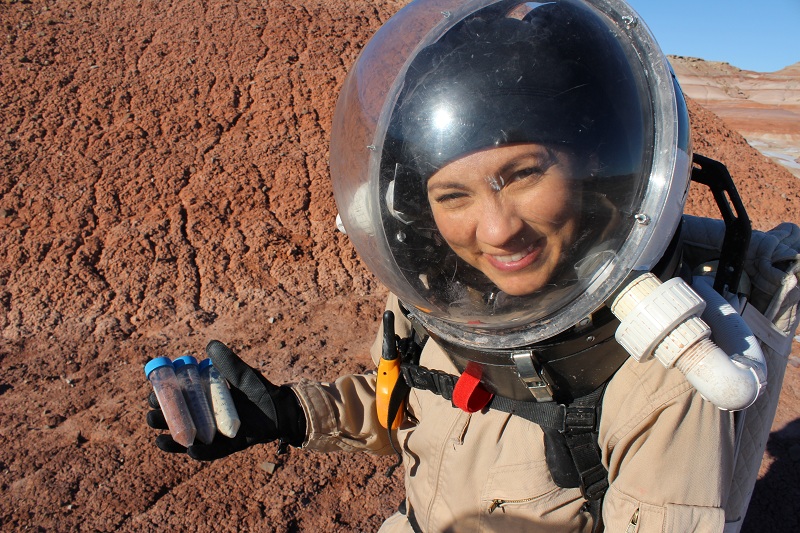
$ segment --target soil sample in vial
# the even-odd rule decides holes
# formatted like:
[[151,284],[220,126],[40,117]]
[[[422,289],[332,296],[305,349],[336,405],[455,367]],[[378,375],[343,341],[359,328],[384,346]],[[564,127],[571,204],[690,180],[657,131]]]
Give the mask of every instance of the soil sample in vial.
[[210,444],[213,440],[216,430],[214,418],[200,381],[197,359],[189,354],[178,358],[173,363],[175,373],[184,395],[197,431],[197,439],[206,444]]
[[200,375],[206,395],[211,405],[218,431],[227,437],[232,438],[237,434],[241,422],[231,394],[228,382],[213,365],[212,359],[204,359],[199,363]]
[[193,445],[196,434],[196,428],[194,424],[180,385],[177,379],[172,363],[168,357],[159,357],[151,360],[145,366],[145,373],[153,388],[173,440],[186,447]]

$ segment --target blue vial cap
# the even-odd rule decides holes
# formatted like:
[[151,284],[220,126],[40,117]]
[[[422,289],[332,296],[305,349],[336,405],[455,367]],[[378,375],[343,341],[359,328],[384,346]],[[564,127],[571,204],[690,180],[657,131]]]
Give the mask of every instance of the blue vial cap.
[[190,355],[185,355],[174,360],[173,365],[176,370],[185,365],[197,365],[197,359]]
[[154,370],[163,366],[172,366],[171,360],[167,357],[159,357],[153,359],[146,364],[144,368],[145,373],[148,378],[150,374]]
[[207,368],[213,366],[213,361],[209,358],[207,358],[200,361],[199,366],[199,370],[202,371]]

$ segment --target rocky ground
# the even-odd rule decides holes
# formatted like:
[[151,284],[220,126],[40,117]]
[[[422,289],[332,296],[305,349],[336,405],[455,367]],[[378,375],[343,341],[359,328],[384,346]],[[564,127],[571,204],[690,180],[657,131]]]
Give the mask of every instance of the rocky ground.
[[[163,454],[152,446],[153,433],[144,424],[148,386],[141,368],[152,356],[200,353],[209,339],[222,339],[278,383],[306,378],[324,380],[371,366],[365,351],[373,336],[386,292],[363,267],[346,237],[334,231],[335,207],[328,178],[327,147],[335,98],[346,73],[368,36],[404,3],[316,0],[278,6],[249,0],[227,3],[143,0],[7,1],[0,4],[0,258],[0,525],[3,530],[113,531],[172,530],[223,531],[374,531],[403,498],[400,476],[383,477],[391,459],[341,454],[317,455],[294,451],[279,457],[271,444],[207,465]],[[691,102],[695,150],[727,163],[757,229],[767,229],[784,220],[800,222],[798,180],[762,156],[711,112]],[[797,527],[796,509],[800,488],[800,371],[795,350],[746,527],[750,531],[791,531]],[[691,190],[690,213],[713,214],[712,204],[701,190]]]

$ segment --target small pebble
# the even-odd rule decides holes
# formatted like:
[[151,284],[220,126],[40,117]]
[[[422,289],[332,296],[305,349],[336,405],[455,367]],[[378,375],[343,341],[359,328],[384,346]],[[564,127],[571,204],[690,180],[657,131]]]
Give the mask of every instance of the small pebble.
[[262,470],[269,474],[273,474],[276,468],[276,464],[271,462],[266,461],[266,462],[261,463],[259,466]]

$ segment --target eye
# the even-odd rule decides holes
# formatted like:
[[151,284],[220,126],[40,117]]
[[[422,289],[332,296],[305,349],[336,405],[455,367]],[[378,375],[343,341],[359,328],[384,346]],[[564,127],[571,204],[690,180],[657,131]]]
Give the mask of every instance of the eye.
[[557,164],[558,160],[555,154],[548,150],[543,150],[515,160],[506,167],[504,176],[507,176],[506,183],[510,183],[523,181],[527,184],[535,184],[546,176],[553,166]]
[[438,195],[435,196],[434,201],[444,204],[447,203],[451,203],[455,201],[467,197],[466,193],[458,191],[454,191]]
[[523,168],[512,173],[507,180],[509,183],[526,179],[533,178],[539,178],[546,172],[546,168],[540,165],[536,165]]

